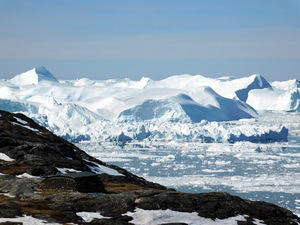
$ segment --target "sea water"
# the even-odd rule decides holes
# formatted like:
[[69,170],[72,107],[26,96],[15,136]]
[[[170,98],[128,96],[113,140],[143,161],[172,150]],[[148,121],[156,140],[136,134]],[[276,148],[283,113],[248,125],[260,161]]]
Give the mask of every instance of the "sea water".
[[[275,204],[289,209],[300,216],[300,113],[277,113],[263,112],[259,118],[253,122],[264,124],[284,124],[289,130],[289,135],[288,142],[272,143],[253,143],[247,142],[225,143],[172,142],[164,143],[153,142],[115,143],[110,143],[88,142],[78,144],[80,148],[97,158],[109,164],[113,164],[123,168],[150,181],[156,182],[179,191],[198,193],[217,191],[224,191],[247,199],[271,202]],[[232,126],[242,123],[241,121],[231,122]]]

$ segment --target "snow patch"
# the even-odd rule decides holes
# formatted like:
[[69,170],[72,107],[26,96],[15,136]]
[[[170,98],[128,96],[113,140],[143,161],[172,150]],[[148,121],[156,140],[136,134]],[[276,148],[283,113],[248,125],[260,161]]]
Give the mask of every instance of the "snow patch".
[[6,161],[10,162],[15,160],[11,158],[10,157],[3,153],[0,153],[0,160]]
[[191,225],[203,224],[210,225],[232,225],[236,224],[237,225],[237,221],[246,221],[245,216],[240,215],[238,216],[225,219],[216,219],[214,220],[198,216],[198,213],[194,212],[191,213],[174,211],[169,209],[165,210],[147,210],[136,208],[134,212],[128,212],[122,215],[130,216],[134,219],[129,222],[138,225],[143,225],[145,224],[150,225],[154,225],[168,223],[185,223]]
[[109,219],[112,217],[107,217],[103,216],[99,213],[95,212],[76,212],[76,215],[80,216],[85,222],[90,222],[94,219]]
[[27,173],[24,173],[19,175],[15,176],[18,178],[35,178],[38,176],[34,176]]
[[0,193],[0,194],[11,198],[15,198],[17,196],[13,195],[9,194],[11,193]]
[[34,132],[38,133],[41,132],[37,129],[33,128],[29,126],[14,122],[10,122],[14,125],[21,126]]
[[28,124],[28,122],[21,119],[17,117],[14,117],[18,122],[24,125]]
[[109,175],[118,176],[123,176],[125,175],[121,174],[117,171],[111,168],[101,165],[97,164],[97,163],[86,160],[87,161],[95,165],[96,166],[92,166],[88,165],[86,166],[93,172],[99,174],[105,173]]
[[0,218],[0,222],[3,223],[7,222],[18,223],[22,223],[24,225],[39,225],[43,224],[56,225],[60,225],[57,223],[50,223],[44,220],[38,219],[31,216],[23,215],[25,216],[14,218]]
[[83,171],[79,171],[71,168],[57,168],[56,166],[56,168],[61,174],[65,174],[75,172],[81,172]]

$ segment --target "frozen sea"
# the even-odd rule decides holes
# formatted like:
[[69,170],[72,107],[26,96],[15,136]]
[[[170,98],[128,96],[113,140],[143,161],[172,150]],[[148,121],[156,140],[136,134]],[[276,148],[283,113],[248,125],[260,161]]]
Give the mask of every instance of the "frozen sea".
[[[173,141],[167,143],[149,142],[138,142],[122,144],[93,142],[85,142],[76,144],[81,148],[102,161],[122,167],[135,174],[143,177],[151,181],[156,182],[179,191],[195,193],[218,191],[225,191],[230,193],[247,199],[271,202],[289,209],[300,217],[300,113],[286,113],[260,112],[260,116],[252,123],[257,123],[262,125],[269,124],[282,124],[289,129],[289,133],[288,142],[270,143],[253,143],[247,142],[225,143],[200,143],[182,142],[180,143]],[[237,121],[229,123],[231,127],[244,122]]]

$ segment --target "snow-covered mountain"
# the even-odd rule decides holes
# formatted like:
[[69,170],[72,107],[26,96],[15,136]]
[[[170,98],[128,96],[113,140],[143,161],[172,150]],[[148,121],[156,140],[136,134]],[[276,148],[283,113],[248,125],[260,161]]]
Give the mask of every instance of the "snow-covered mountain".
[[[102,140],[141,139],[140,137],[155,139],[195,139],[227,141],[240,131],[230,129],[225,131],[225,127],[213,125],[212,121],[219,122],[254,118],[258,115],[256,110],[274,110],[299,111],[299,81],[275,82],[271,84],[260,75],[254,75],[243,78],[223,77],[216,79],[209,78],[199,75],[177,75],[162,80],[156,81],[144,77],[138,81],[133,81],[129,79],[113,80],[91,80],[86,78],[70,81],[58,81],[45,67],[38,67],[16,76],[9,80],[1,80],[0,85],[0,109],[12,112],[22,112],[33,118],[41,124],[60,136],[73,140]],[[271,129],[279,134],[278,140],[286,134],[281,126]],[[264,128],[265,134],[271,130]],[[214,126],[214,130],[209,128]]]

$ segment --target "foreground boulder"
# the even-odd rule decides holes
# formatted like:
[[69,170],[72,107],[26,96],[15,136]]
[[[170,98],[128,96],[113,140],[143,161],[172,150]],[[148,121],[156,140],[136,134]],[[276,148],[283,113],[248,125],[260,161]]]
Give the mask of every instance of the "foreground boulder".
[[22,114],[16,114],[0,111],[0,224],[71,224],[202,224],[268,224],[272,225],[293,224],[300,224],[300,219],[290,211],[270,203],[245,200],[227,193],[217,192],[197,194],[181,193],[158,184],[149,182],[144,179],[134,175],[119,167],[108,165],[92,157],[72,144],[54,135],[50,132]]

